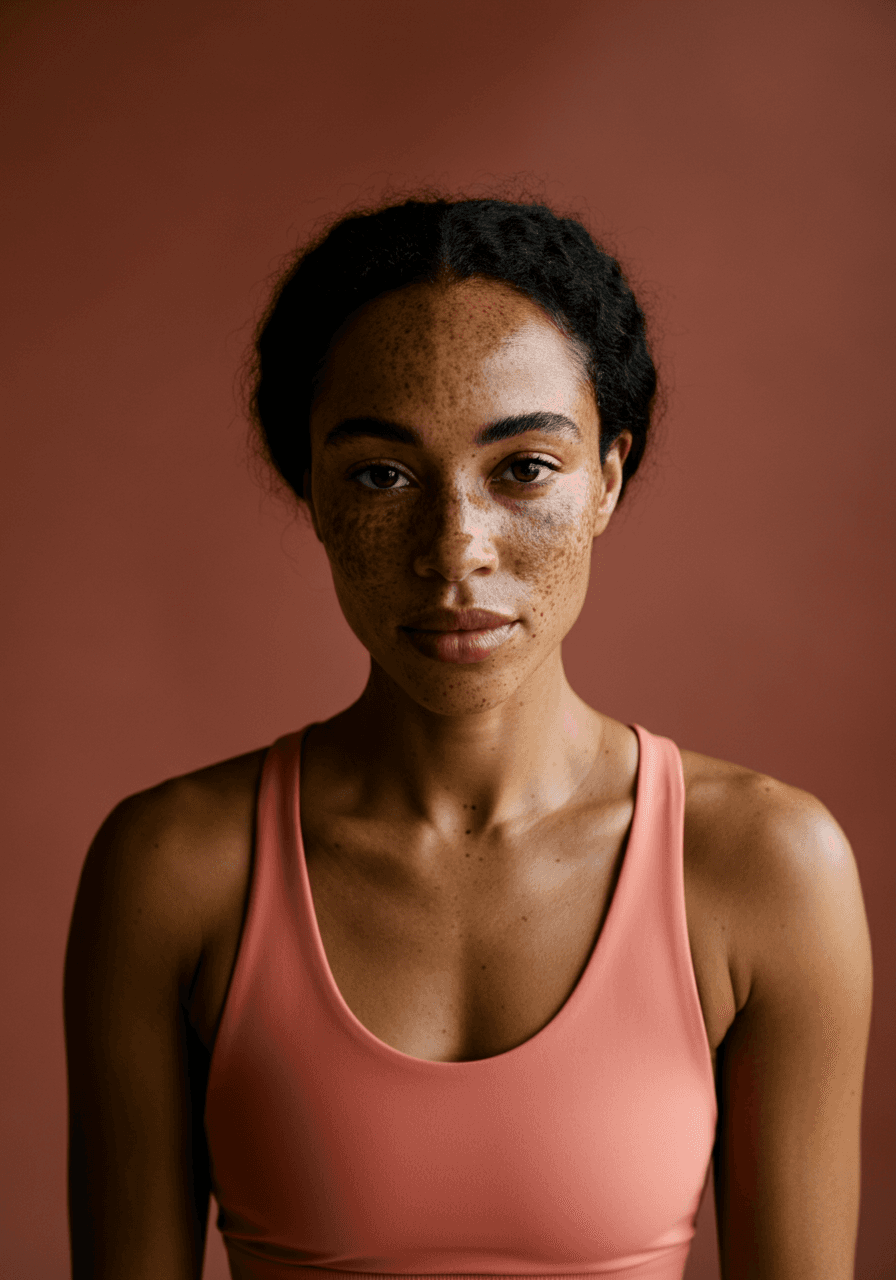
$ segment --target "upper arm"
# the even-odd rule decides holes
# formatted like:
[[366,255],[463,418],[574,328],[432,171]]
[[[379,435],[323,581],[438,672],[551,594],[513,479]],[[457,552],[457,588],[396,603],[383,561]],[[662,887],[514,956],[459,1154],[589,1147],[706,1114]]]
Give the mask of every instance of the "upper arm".
[[853,1275],[860,1183],[860,1111],[871,1002],[870,943],[856,866],[846,838],[821,804],[800,792],[776,785],[764,805],[753,796],[752,817],[745,816],[740,896],[750,992],[720,1048],[718,1071],[720,1111],[715,1173],[720,1248],[724,1280],[846,1280]]
[[209,1191],[202,1129],[203,1053],[183,1014],[183,992],[202,949],[198,914],[180,867],[177,836],[164,803],[142,797],[119,806],[100,830],[85,863],[74,909],[66,957],[64,1001],[69,1088],[69,1200],[74,1278],[129,1280],[195,1280],[201,1270]]

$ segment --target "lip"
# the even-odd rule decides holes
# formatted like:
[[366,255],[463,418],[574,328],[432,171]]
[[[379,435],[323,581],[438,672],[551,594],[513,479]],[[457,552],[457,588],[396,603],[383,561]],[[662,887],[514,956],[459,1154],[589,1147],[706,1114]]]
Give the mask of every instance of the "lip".
[[462,664],[480,662],[486,659],[510,638],[517,624],[515,617],[477,608],[454,610],[437,608],[418,615],[411,623],[400,628],[414,647],[422,654],[437,661]]
[[514,617],[480,609],[449,610],[445,609],[436,609],[420,615],[401,629],[408,631],[438,633],[490,631],[508,626],[516,621]]

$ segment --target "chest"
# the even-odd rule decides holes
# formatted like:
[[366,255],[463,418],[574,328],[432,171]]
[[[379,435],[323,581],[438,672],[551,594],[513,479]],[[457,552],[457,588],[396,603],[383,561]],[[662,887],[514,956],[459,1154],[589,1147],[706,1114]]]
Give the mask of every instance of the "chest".
[[[629,843],[631,805],[584,813],[512,842],[463,835],[442,848],[437,841],[411,850],[388,837],[372,844],[358,831],[327,829],[326,840],[310,821],[305,841],[305,856],[315,915],[329,970],[349,1010],[377,1038],[410,1056],[438,1061],[459,1061],[495,1056],[525,1042],[549,1023],[569,998],[600,942],[617,890]],[[712,1059],[735,1013],[724,947],[712,898],[684,858],[688,942]]]
[[[329,969],[348,1010],[379,1040],[413,1057],[443,1062],[492,1057],[527,1041],[553,1019],[572,993],[602,936],[628,850],[632,805],[622,803],[566,817],[563,822],[505,840],[463,832],[450,842],[422,841],[409,833],[369,827],[302,808],[303,843],[314,915]],[[691,855],[686,832],[683,871],[688,944],[712,1061],[736,1011],[718,900],[704,873],[705,859]],[[211,1047],[239,945],[245,906],[245,891],[216,932],[197,981],[191,1014],[199,1035]]]

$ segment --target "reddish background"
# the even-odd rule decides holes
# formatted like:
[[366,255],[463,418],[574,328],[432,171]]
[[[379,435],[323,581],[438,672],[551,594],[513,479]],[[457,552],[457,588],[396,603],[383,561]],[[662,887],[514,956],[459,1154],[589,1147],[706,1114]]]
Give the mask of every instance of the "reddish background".
[[[894,8],[890,3],[535,0],[401,0],[102,2],[47,1],[3,6],[4,337],[3,512],[6,850],[3,862],[0,1272],[26,1280],[67,1275],[61,970],[68,918],[84,851],[103,816],[120,797],[170,775],[253,747],[347,704],[364,684],[365,656],[341,619],[318,545],[249,478],[233,381],[270,270],[320,216],[377,195],[386,183],[480,187],[518,172],[544,181],[548,199],[582,208],[616,243],[652,307],[670,406],[655,464],[599,548],[590,600],[566,647],[572,684],[597,707],[706,752],[753,766],[820,795],[856,847],[873,934],[878,985],[866,1089],[863,1199],[857,1277],[894,1277],[894,1076],[892,810],[893,654],[892,179]],[[707,1201],[688,1274],[691,1280],[717,1275]],[[222,1277],[221,1244],[213,1232],[206,1275]]]

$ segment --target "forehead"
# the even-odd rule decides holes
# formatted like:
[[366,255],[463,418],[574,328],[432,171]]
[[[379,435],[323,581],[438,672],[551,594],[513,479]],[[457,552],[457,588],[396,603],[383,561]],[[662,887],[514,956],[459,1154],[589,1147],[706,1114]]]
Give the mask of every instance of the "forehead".
[[378,297],[354,314],[333,343],[322,380],[318,402],[328,418],[362,412],[397,418],[470,413],[479,416],[492,410],[510,414],[544,408],[573,415],[583,398],[592,399],[581,361],[572,342],[537,304],[501,282],[475,279],[444,285],[415,285]]

